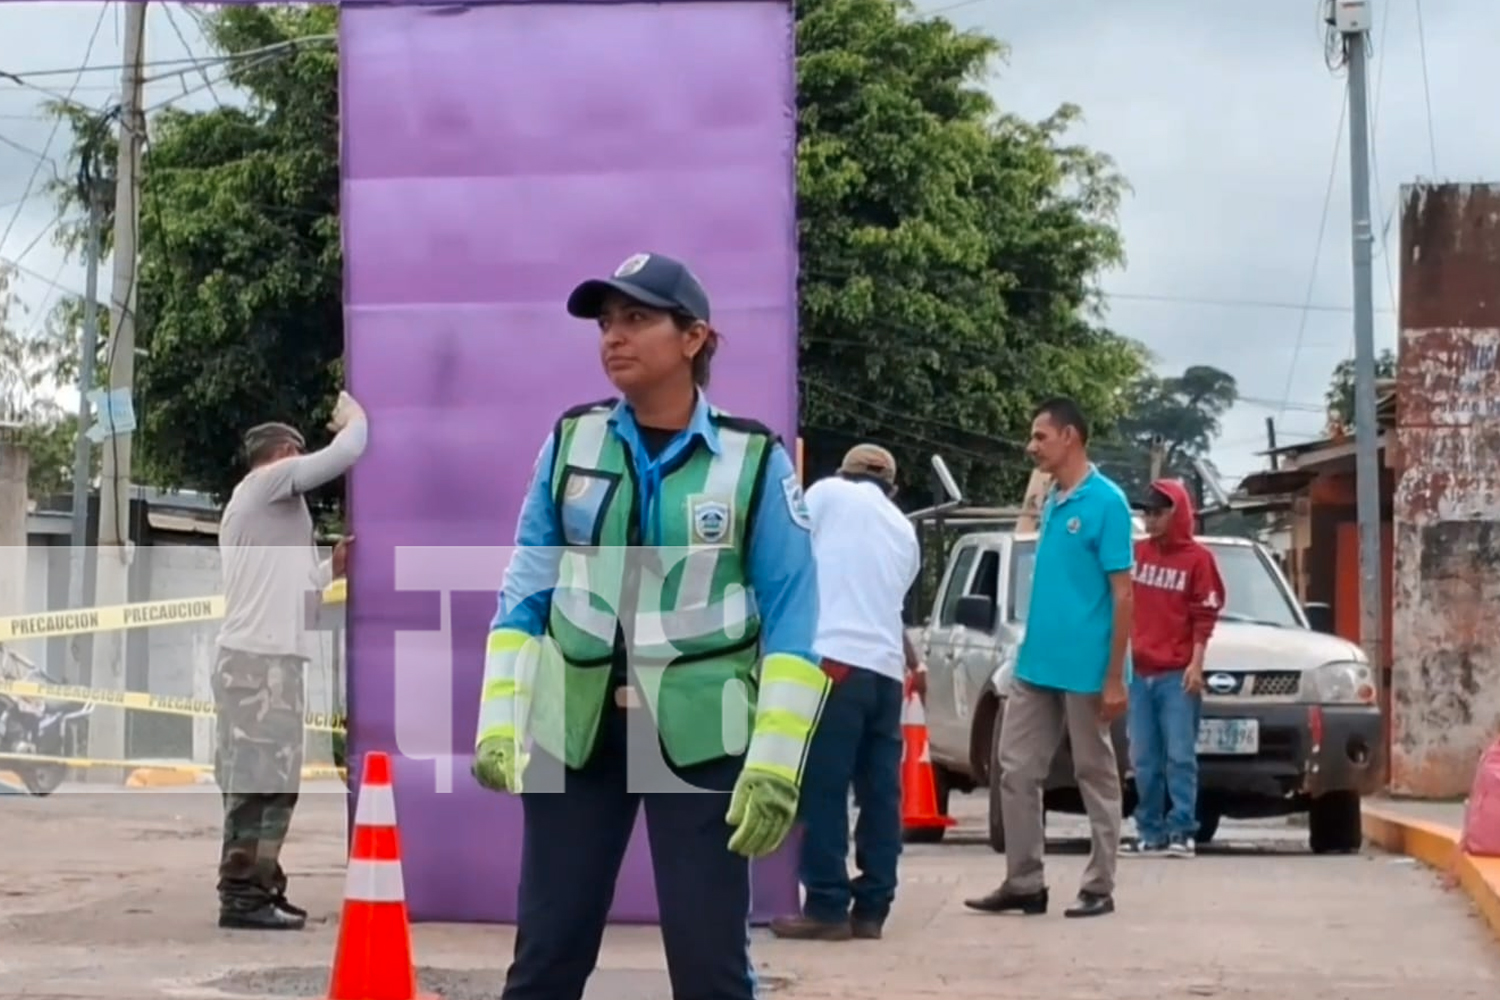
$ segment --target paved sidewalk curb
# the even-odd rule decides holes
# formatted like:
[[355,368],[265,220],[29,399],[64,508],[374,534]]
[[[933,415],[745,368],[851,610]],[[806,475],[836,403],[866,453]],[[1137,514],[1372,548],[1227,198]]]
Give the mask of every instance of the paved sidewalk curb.
[[1362,812],[1363,834],[1373,843],[1385,850],[1411,857],[1439,871],[1453,876],[1470,897],[1500,942],[1500,858],[1478,857],[1459,851],[1460,832],[1447,826],[1403,816],[1390,811],[1372,807],[1366,804]]

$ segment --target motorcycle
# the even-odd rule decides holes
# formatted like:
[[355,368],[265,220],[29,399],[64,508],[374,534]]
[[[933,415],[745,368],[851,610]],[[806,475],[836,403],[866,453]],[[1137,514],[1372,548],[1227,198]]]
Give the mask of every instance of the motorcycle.
[[[32,755],[44,758],[67,757],[73,728],[94,710],[94,702],[59,701],[0,693],[0,756],[0,768],[16,775],[32,795],[45,796],[55,792],[67,777],[70,770],[69,765],[53,760],[43,760],[30,764],[19,758]],[[42,685],[59,684],[34,666],[22,680]]]

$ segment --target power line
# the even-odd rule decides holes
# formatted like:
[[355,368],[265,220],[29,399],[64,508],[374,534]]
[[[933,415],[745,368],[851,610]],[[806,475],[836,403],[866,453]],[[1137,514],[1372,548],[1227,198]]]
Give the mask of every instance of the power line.
[[[1312,263],[1305,298],[1310,305],[1315,288],[1322,249],[1339,163],[1339,154],[1342,148],[1344,125],[1348,109],[1348,88],[1346,83],[1336,130],[1335,143],[1325,190]],[[1290,399],[1301,349],[1304,341],[1310,308],[1303,309],[1295,338],[1283,394],[1285,401]],[[1278,420],[1284,414],[1287,407],[1283,406],[1277,413]]]
[[[29,196],[45,158],[49,155],[51,146],[62,123],[60,118],[55,118],[44,149],[43,158],[36,161],[21,198],[4,230],[0,235],[0,250],[2,250],[22,212],[24,202]],[[101,5],[100,13],[88,42],[84,58],[85,64],[91,54],[105,20],[110,4]],[[71,103],[73,94],[82,78],[81,72],[75,79],[73,87],[63,100]]]
[[[183,47],[184,51],[191,51],[191,47],[179,26],[169,4],[165,4],[161,7],[165,13],[170,27]],[[208,86],[210,95],[216,103],[223,103],[213,90],[211,83],[208,83],[208,73],[206,67],[201,64],[195,67]]]
[[1438,170],[1435,140],[1435,134],[1425,38],[1424,20],[1421,0],[1415,0],[1416,20],[1428,138],[1433,178],[1436,179]]

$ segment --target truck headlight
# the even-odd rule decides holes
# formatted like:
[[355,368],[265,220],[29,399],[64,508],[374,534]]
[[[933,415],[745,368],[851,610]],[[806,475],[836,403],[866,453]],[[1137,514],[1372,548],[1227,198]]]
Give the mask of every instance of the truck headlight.
[[1303,673],[1300,688],[1300,696],[1302,701],[1326,704],[1344,704],[1371,705],[1376,703],[1376,692],[1373,674],[1368,664],[1357,661],[1333,661]]

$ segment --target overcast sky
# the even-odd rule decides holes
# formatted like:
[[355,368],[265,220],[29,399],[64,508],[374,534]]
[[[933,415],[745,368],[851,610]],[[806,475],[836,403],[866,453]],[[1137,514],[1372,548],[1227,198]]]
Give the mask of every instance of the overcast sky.
[[[1076,138],[1113,156],[1134,187],[1121,212],[1129,266],[1106,277],[1114,328],[1149,345],[1168,373],[1193,364],[1211,364],[1234,374],[1246,399],[1229,417],[1214,460],[1232,478],[1262,467],[1266,416],[1274,416],[1283,442],[1307,439],[1322,429],[1321,401],[1333,366],[1353,353],[1347,123],[1341,123],[1345,81],[1325,67],[1318,0],[1140,0],[1126,4],[1103,0],[923,0],[921,7],[1001,38],[1011,47],[1008,63],[997,67],[990,86],[1003,108],[1031,117],[1046,115],[1063,101],[1079,104],[1086,118]],[[1484,112],[1464,112],[1465,97],[1500,92],[1500,67],[1491,50],[1500,33],[1500,3],[1486,0],[1375,0],[1371,78],[1377,243],[1374,281],[1377,347],[1395,346],[1395,263],[1383,254],[1397,242],[1399,185],[1420,179],[1479,181],[1500,161],[1500,131],[1484,126]],[[52,281],[69,291],[83,288],[82,266],[65,262],[48,237],[56,209],[37,189],[65,155],[67,139],[40,112],[41,92],[0,79],[0,256],[24,268],[21,294],[36,315],[48,308]],[[89,105],[106,106],[119,89],[119,3],[0,3],[0,71],[71,70],[27,82]],[[192,11],[182,5],[154,3],[149,10],[147,51],[150,62],[177,60],[205,50]],[[148,89],[147,106],[174,98],[185,108],[235,99],[227,88],[195,71],[162,78]],[[175,73],[178,65],[156,65],[154,74]]]

